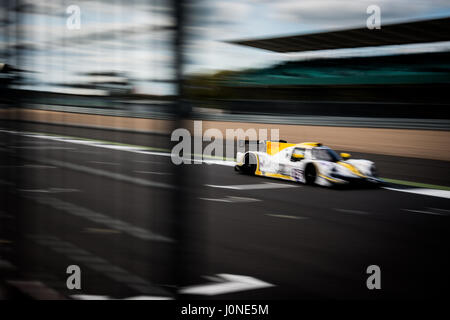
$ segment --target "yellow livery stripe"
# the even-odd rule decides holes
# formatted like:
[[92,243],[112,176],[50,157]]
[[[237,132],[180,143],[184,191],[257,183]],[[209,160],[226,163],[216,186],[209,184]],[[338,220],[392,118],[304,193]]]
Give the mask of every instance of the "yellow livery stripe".
[[319,175],[319,176],[327,180],[334,182],[340,182],[340,181],[324,175],[320,174]]
[[349,170],[353,173],[361,177],[367,177],[361,173],[357,168],[352,165],[351,164],[340,161],[337,163],[343,166]]
[[297,144],[285,143],[284,143],[268,141],[266,143],[266,153],[270,155],[272,155],[276,154],[282,150],[289,147],[294,146]]
[[260,175],[273,178],[277,178],[289,180],[295,180],[290,176],[289,176],[277,173],[261,173]]

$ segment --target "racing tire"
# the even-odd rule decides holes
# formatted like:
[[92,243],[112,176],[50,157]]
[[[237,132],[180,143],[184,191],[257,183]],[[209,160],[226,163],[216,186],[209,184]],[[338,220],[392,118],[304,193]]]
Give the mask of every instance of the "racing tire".
[[241,166],[240,171],[245,174],[250,175],[254,175],[256,171],[257,166],[256,157],[255,155],[247,153],[244,157],[244,164]]
[[317,175],[317,172],[315,166],[312,164],[308,164],[305,169],[304,174],[305,184],[309,185],[313,185],[315,183]]

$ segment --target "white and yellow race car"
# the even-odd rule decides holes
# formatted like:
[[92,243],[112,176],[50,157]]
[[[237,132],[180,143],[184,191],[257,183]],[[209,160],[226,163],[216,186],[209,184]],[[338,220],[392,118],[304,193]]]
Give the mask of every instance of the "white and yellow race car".
[[381,184],[382,180],[377,177],[377,173],[375,165],[372,161],[359,159],[350,159],[350,154],[344,153],[338,154],[330,148],[316,142],[309,142],[294,144],[283,142],[278,142],[266,141],[259,147],[260,151],[237,152],[235,170],[247,174],[276,178],[314,185],[315,184],[323,186],[344,185],[363,182],[373,185]]

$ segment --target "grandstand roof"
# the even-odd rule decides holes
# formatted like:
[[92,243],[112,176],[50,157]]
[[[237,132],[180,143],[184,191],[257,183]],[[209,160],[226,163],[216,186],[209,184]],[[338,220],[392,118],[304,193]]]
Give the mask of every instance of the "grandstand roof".
[[422,43],[445,41],[450,41],[450,17],[437,19],[385,25],[381,25],[381,29],[376,29],[360,28],[298,35],[260,39],[254,39],[227,41],[230,43],[253,47],[282,53],[333,49],[365,47]]

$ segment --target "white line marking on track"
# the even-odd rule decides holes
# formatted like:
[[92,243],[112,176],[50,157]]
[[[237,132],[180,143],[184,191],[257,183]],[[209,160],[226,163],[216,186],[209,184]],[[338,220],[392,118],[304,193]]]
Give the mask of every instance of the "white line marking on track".
[[162,289],[150,283],[146,280],[140,277],[130,273],[126,270],[113,265],[108,261],[70,243],[53,236],[37,235],[33,235],[28,237],[30,238],[40,245],[48,247],[57,252],[65,255],[77,262],[82,263],[88,267],[100,273],[141,293],[160,296],[169,296],[169,293]]
[[20,149],[39,150],[75,150],[75,148],[66,147],[50,146],[11,146],[11,148]]
[[29,196],[25,197],[42,204],[47,205],[51,207],[86,219],[97,223],[105,225],[112,229],[118,230],[137,238],[144,240],[152,241],[173,242],[171,238],[166,237],[117,219],[114,219],[108,216],[74,204],[55,198],[40,196]]
[[349,209],[346,209],[334,208],[334,210],[339,212],[353,214],[364,215],[368,215],[369,213],[365,211]]
[[103,295],[90,295],[84,294],[86,295],[71,295],[71,298],[79,300],[172,300],[174,299],[170,297],[160,296],[139,296],[129,297],[122,299],[111,298],[111,297]]
[[266,214],[266,216],[274,217],[279,218],[292,219],[299,220],[310,219],[307,217],[295,216],[289,215],[273,214]]
[[71,295],[70,297],[77,300],[88,300],[88,301],[92,300],[96,301],[111,300],[109,297],[110,296],[102,295],[91,295],[81,294],[79,295]]
[[76,192],[80,192],[80,190],[79,189],[65,188],[51,188],[47,189],[18,189],[19,191],[29,193],[59,193]]
[[22,166],[25,168],[42,169],[52,169],[59,168],[55,166],[43,165],[31,164],[27,164]]
[[39,162],[42,162],[65,168],[77,171],[109,178],[117,180],[135,184],[147,187],[154,187],[166,189],[173,189],[174,186],[164,183],[151,181],[135,177],[125,175],[118,173],[107,171],[101,169],[97,169],[75,164],[70,163],[62,161],[43,158],[38,158]]
[[222,281],[217,283],[212,283],[201,285],[196,285],[183,288],[179,290],[179,293],[183,294],[204,295],[208,296],[224,294],[241,291],[252,290],[264,288],[273,287],[274,285],[252,277],[239,275],[227,274],[219,274],[217,275]]
[[213,164],[225,166],[233,167],[237,164],[236,163],[235,161],[215,160],[205,160],[206,159],[202,160],[202,162],[208,164]]
[[27,164],[25,165],[1,165],[0,168],[23,168],[40,169],[54,169],[58,168],[56,166],[42,165]]
[[143,160],[134,160],[132,161],[137,163],[152,164],[166,164],[166,162],[159,161]]
[[[4,132],[12,134],[16,134],[32,138],[44,139],[62,142],[84,145],[115,150],[130,152],[141,154],[171,157],[171,153],[165,152],[149,151],[147,147],[110,144],[106,142],[80,139],[72,138],[41,134],[37,134],[26,132],[22,132],[0,129],[0,132]],[[214,164],[226,166],[234,166],[236,162],[232,161],[211,159],[204,159],[202,160],[196,160],[196,162],[201,163],[210,164]]]
[[129,297],[124,299],[125,300],[172,300],[174,299],[170,297],[158,296],[137,296],[133,297]]
[[438,208],[430,208],[428,209],[439,211],[441,212],[450,213],[450,210]]
[[163,175],[170,175],[173,173],[164,172],[148,171],[134,171],[135,173],[148,174]]
[[88,233],[99,234],[120,234],[121,232],[117,230],[111,229],[93,228],[86,228],[85,227],[84,232]]
[[[109,144],[105,142],[79,139],[56,136],[44,135],[22,132],[10,132],[8,133],[23,135],[29,137],[57,141],[76,144],[84,145],[109,149],[125,151],[143,154],[166,156],[170,157],[171,155],[170,153],[149,151],[146,147]],[[0,130],[0,132],[5,132],[5,130]]]
[[292,184],[272,183],[264,183],[260,184],[256,184],[238,185],[219,185],[205,184],[205,186],[216,188],[230,189],[237,190],[255,190],[270,189],[291,188],[295,188],[300,187]]
[[435,189],[419,188],[403,189],[387,187],[383,187],[383,188],[388,190],[404,192],[409,193],[424,195],[438,197],[449,199],[450,199],[450,191]]
[[252,198],[242,197],[227,196],[226,198],[198,198],[201,200],[219,202],[233,203],[237,203],[254,202],[260,201],[262,200]]
[[111,165],[119,165],[119,163],[110,162],[100,161],[87,161],[90,163],[100,164]]
[[432,215],[443,216],[447,216],[449,215],[445,214],[429,211],[421,210],[403,209],[401,209],[408,212],[417,213],[427,214]]

